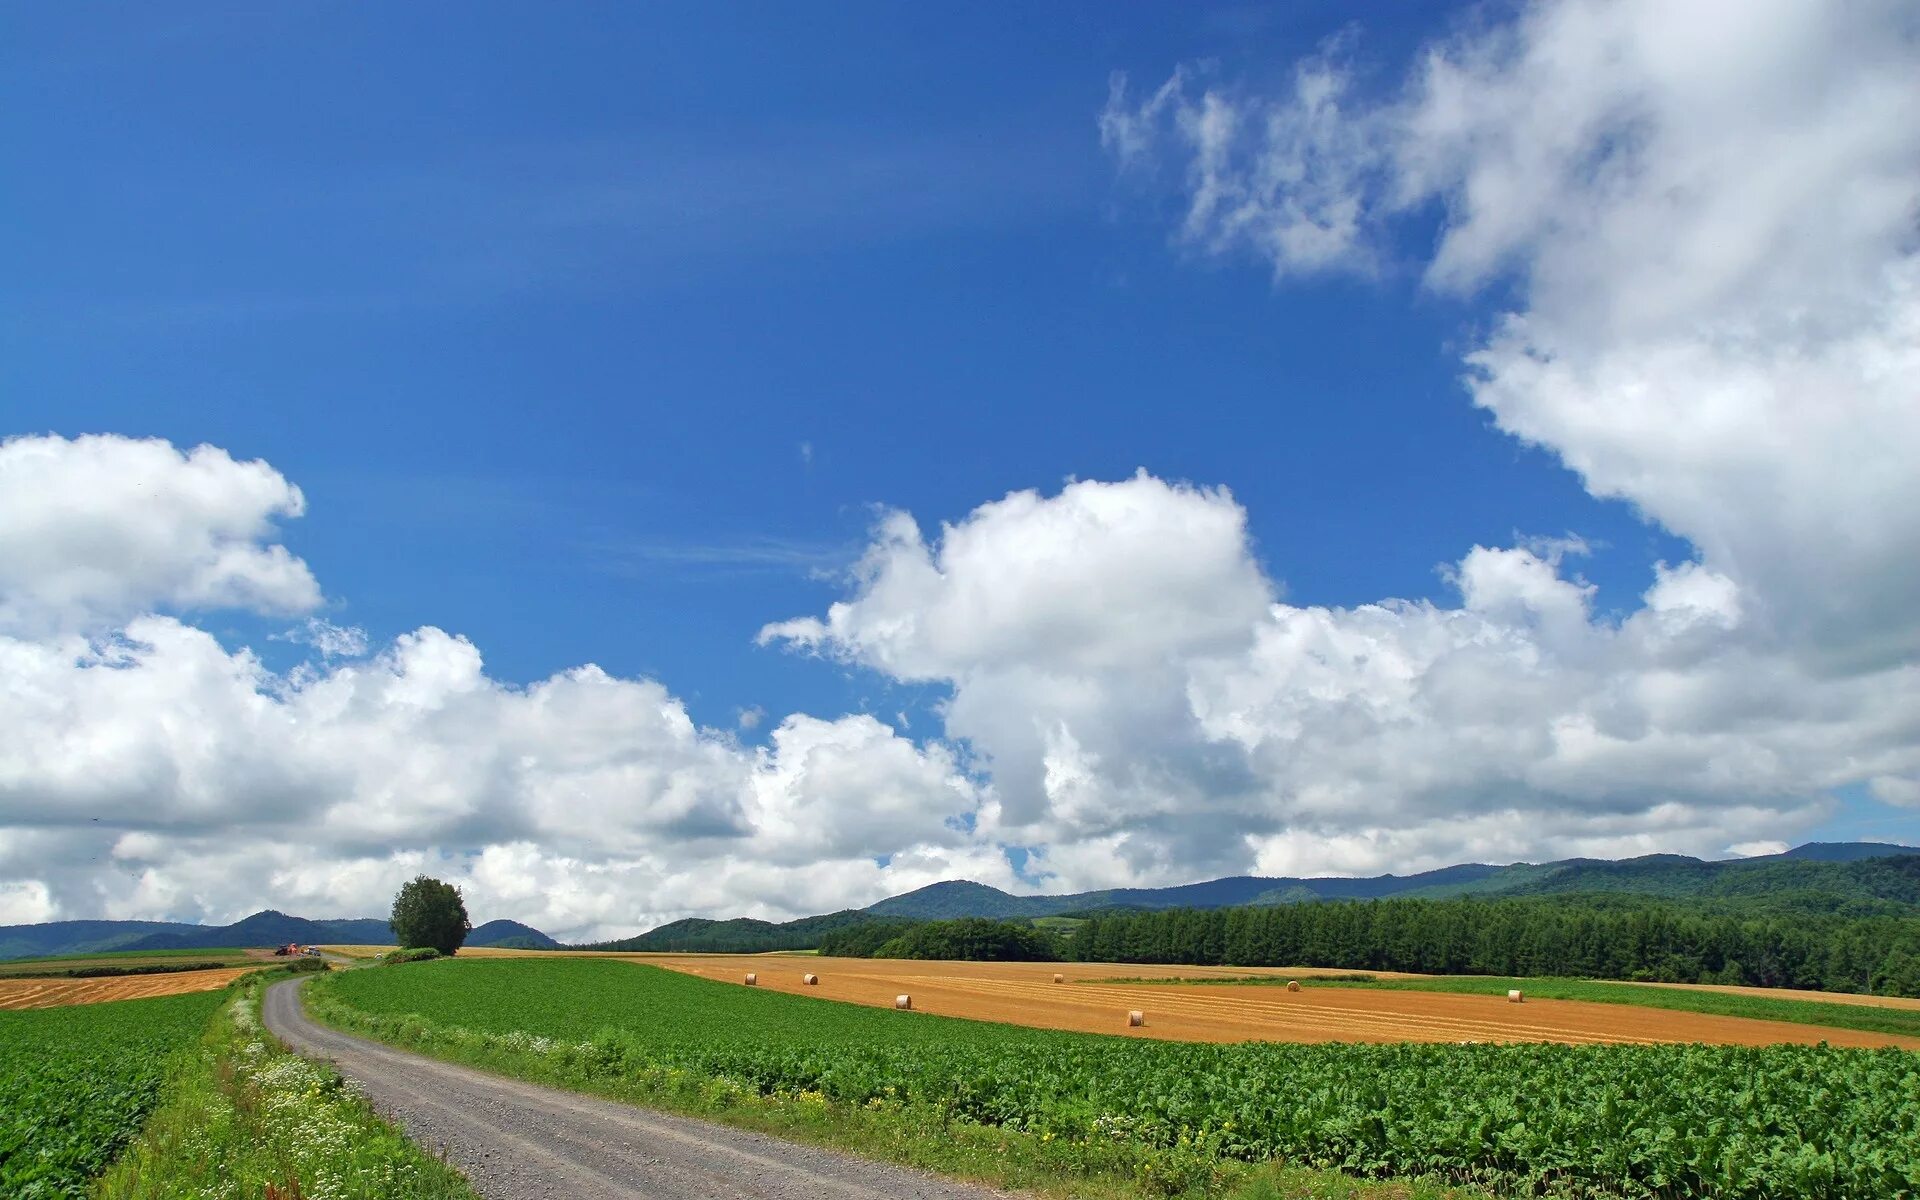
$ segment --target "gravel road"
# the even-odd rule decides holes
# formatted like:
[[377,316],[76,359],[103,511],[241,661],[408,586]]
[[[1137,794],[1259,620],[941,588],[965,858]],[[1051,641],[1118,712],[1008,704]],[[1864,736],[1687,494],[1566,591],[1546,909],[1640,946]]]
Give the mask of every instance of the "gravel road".
[[975,1200],[1006,1194],[717,1125],[513,1080],[433,1060],[316,1025],[301,1012],[297,990],[304,980],[288,980],[269,987],[262,1007],[266,1026],[297,1053],[331,1062],[422,1147],[445,1156],[490,1200],[653,1198],[665,1200],[826,1197],[841,1200]]

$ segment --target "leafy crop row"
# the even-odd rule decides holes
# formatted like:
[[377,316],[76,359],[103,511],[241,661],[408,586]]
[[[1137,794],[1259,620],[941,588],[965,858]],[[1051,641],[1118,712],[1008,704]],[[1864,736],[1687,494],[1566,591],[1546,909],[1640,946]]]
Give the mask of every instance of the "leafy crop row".
[[612,1078],[671,1068],[758,1092],[814,1095],[851,1104],[927,1105],[958,1119],[1082,1142],[1115,1141],[1257,1161],[1276,1158],[1374,1176],[1438,1173],[1517,1189],[1587,1195],[1909,1197],[1920,1174],[1920,1058],[1906,1052],[1807,1047],[1184,1044],[1061,1033],[867,1008],[736,987],[627,964],[572,960],[433,963],[407,972],[349,972],[321,981],[320,1013],[396,1042],[547,1055],[577,1075]]
[[227,993],[216,991],[150,999],[0,1013],[0,1195],[21,1199],[86,1195],[87,1181],[102,1171],[132,1136],[157,1101],[178,1053],[193,1046]]

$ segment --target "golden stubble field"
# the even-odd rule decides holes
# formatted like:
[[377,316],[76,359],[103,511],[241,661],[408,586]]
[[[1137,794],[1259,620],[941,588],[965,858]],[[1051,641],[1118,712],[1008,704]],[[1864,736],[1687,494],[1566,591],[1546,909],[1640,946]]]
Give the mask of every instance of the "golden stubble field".
[[[1705,1043],[1751,1045],[1787,1043],[1920,1049],[1920,1039],[1856,1030],[1582,1001],[1528,999],[1516,1005],[1502,997],[1312,986],[1315,977],[1349,972],[1309,968],[1252,968],[1062,963],[981,963],[846,959],[779,953],[762,955],[604,954],[737,985],[752,971],[763,989],[889,1008],[898,994],[910,994],[916,1011],[1047,1028],[1190,1041],[1403,1042]],[[1299,993],[1274,985],[1101,983],[1116,978],[1243,978],[1249,975],[1298,979]],[[475,948],[461,951],[461,957],[547,957],[551,952]],[[1786,998],[1845,999],[1816,993],[1761,992]],[[1146,1014],[1145,1028],[1128,1028],[1126,1015],[1134,1009]],[[1416,979],[1420,976],[1375,972],[1379,978]],[[816,986],[803,983],[805,973],[818,975]]]
[[54,978],[0,979],[0,1010],[16,1010],[147,998],[219,989],[260,966],[236,967],[153,975],[135,975],[88,979]]

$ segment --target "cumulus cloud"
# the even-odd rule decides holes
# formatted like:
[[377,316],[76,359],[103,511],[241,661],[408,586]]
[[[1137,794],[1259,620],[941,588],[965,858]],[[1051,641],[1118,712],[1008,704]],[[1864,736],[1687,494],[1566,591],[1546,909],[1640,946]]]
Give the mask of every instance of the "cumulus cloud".
[[0,630],[42,632],[54,629],[108,627],[154,607],[185,609],[232,608],[274,613],[304,613],[321,603],[320,588],[304,562],[268,540],[279,517],[300,517],[306,504],[300,491],[263,461],[237,462],[226,451],[206,445],[184,452],[163,441],[97,435],[77,438],[13,437],[0,443],[0,616]]
[[321,595],[309,572],[269,538],[272,515],[297,515],[300,493],[264,463],[242,464],[209,447],[182,454],[165,443],[98,437],[15,439],[3,447],[0,607],[12,620],[0,636],[0,914],[25,921],[75,915],[231,919],[262,903],[318,913],[375,912],[400,881],[423,868],[469,884],[483,909],[579,936],[625,933],[690,912],[743,911],[774,916],[862,902],[959,872],[1012,882],[1004,855],[970,833],[990,794],[941,742],[910,743],[870,717],[786,717],[758,751],[696,724],[663,685],[583,666],[519,688],[492,679],[472,642],[429,626],[400,636],[371,656],[365,632],[312,617],[286,637],[312,648],[313,658],[281,673],[190,622],[185,610],[241,604],[269,613],[313,605]]
[[[230,917],[259,902],[326,912],[367,911],[420,868],[471,882],[485,910],[580,934],[622,933],[691,912],[737,909],[777,915],[816,905],[860,904],[962,867],[1009,877],[958,832],[984,798],[944,746],[907,743],[870,718],[786,718],[765,750],[748,752],[723,733],[698,727],[662,685],[581,667],[519,689],[490,679],[473,644],[430,627],[403,636],[370,661],[278,674],[174,617],[142,616],[110,641],[0,639],[0,721],[11,734],[0,762],[0,810],[15,838],[0,848],[0,878],[24,882],[7,900],[15,909],[49,895],[63,912]],[[821,869],[801,887],[791,877],[802,868]],[[540,887],[510,883],[516,869]],[[893,853],[898,870],[874,865]]]
[[[1732,6],[1545,0],[1422,49],[1400,85],[1368,90],[1351,36],[1298,65],[1281,93],[1267,97],[1192,65],[1143,94],[1118,77],[1100,122],[1103,142],[1133,178],[1177,181],[1186,207],[1176,238],[1196,252],[1263,260],[1281,280],[1338,272],[1383,275],[1436,213],[1440,232],[1421,268],[1427,286],[1446,295],[1514,297],[1464,359],[1468,393],[1506,433],[1554,452],[1597,496],[1622,500],[1694,545],[1693,561],[1653,564],[1641,606],[1619,617],[1594,614],[1591,589],[1564,568],[1577,543],[1471,548],[1449,572],[1458,602],[1392,601],[1341,609],[1269,603],[1230,497],[1139,480],[990,503],[928,544],[906,516],[888,519],[845,600],[822,617],[771,625],[765,635],[907,679],[950,683],[947,726],[993,767],[1001,836],[1042,845],[1035,863],[1072,883],[1184,878],[1211,869],[1363,871],[1465,858],[1695,849],[1778,840],[1826,812],[1832,788],[1859,783],[1888,803],[1911,802],[1920,644],[1920,416],[1911,381],[1920,376],[1920,43],[1909,5],[1788,0]],[[1157,541],[1143,531],[1186,523],[1219,536]],[[1076,586],[1087,563],[1109,564],[1094,587]],[[1087,521],[1102,506],[1127,513],[1122,524]],[[1176,567],[1136,544],[1175,546]]]
[[928,543],[904,515],[886,519],[851,596],[824,617],[770,625],[762,636],[905,678],[948,682],[947,732],[969,744],[992,771],[996,801],[981,818],[997,840],[1042,847],[1034,866],[1075,887],[1189,879],[1210,872],[1364,872],[1474,858],[1503,861],[1557,854],[1619,855],[1680,848],[1715,855],[1739,835],[1801,828],[1824,812],[1829,788],[1920,757],[1920,718],[1920,679],[1920,668],[1841,676],[1812,673],[1744,625],[1736,586],[1698,564],[1658,568],[1639,609],[1620,621],[1594,615],[1591,586],[1565,574],[1566,541],[1470,550],[1450,571],[1458,603],[1392,601],[1346,609],[1282,604],[1252,558],[1243,512],[1230,496],[1139,477],[1114,483],[1078,482],[1049,497],[1024,492],[984,506]]
[[1424,278],[1437,290],[1465,294],[1511,279],[1523,299],[1466,358],[1471,395],[1507,433],[1555,452],[1598,496],[1621,499],[1694,544],[1706,564],[1740,584],[1749,621],[1771,624],[1801,652],[1842,667],[1898,664],[1920,650],[1920,613],[1911,564],[1920,553],[1920,412],[1911,383],[1920,369],[1920,38],[1911,6],[1893,1],[1678,5],[1649,0],[1542,0],[1504,24],[1480,25],[1421,51],[1401,86],[1359,99],[1343,45],[1300,66],[1291,92],[1263,98],[1184,69],[1143,99],[1118,82],[1102,121],[1107,143],[1124,165],[1185,163],[1186,241],[1212,252],[1263,257],[1281,276],[1335,269],[1367,271],[1435,207],[1443,215]]

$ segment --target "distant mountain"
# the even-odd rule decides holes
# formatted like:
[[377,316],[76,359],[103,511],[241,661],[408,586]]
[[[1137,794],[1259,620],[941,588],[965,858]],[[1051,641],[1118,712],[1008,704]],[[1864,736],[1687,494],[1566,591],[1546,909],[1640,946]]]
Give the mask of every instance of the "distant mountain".
[[[226,926],[136,921],[72,921],[0,927],[0,959],[104,952],[273,946],[287,943],[314,944],[387,944],[394,939],[387,921],[379,918],[311,920],[268,909]],[[487,941],[468,940],[473,945],[509,945],[522,938],[543,949],[559,945],[545,934],[517,922],[494,921],[475,930],[475,935],[487,934]]]
[[177,932],[197,931],[203,927],[179,923],[140,921],[75,920],[37,924],[0,927],[0,959],[7,959],[77,953],[102,953],[123,950],[147,937]]
[[[1783,913],[1920,914],[1920,848],[1882,843],[1814,843],[1774,855],[1717,862],[1676,855],[1654,855],[1626,860],[1571,859],[1541,864],[1461,864],[1405,876],[1391,874],[1365,878],[1232,877],[1164,888],[1125,888],[1051,896],[1019,896],[969,880],[943,881],[879,901],[863,910],[847,910],[778,923],[748,918],[678,920],[632,937],[576,948],[625,951],[698,952],[762,952],[816,948],[824,934],[880,920],[901,922],[976,917],[1018,920],[1116,910],[1202,909],[1401,897],[1423,899],[1601,893],[1681,898],[1735,908],[1761,899]],[[491,941],[497,921],[474,932],[469,945],[513,945],[514,941]]]
[[1920,853],[1920,848],[1888,843],[1868,842],[1845,843],[1809,843],[1775,855],[1759,856],[1735,861],[1748,862],[1795,860],[1834,862],[1850,862],[1865,859]]
[[815,948],[823,935],[836,930],[875,921],[875,913],[844,909],[836,913],[807,917],[784,923],[773,923],[750,918],[723,920],[688,918],[663,925],[635,937],[577,947],[581,949],[624,951],[752,953]]
[[1028,918],[1113,909],[1214,908],[1336,899],[1370,899],[1424,890],[1460,889],[1516,869],[1466,863],[1406,877],[1389,875],[1367,878],[1278,878],[1241,876],[1163,888],[1125,888],[1052,896],[1018,896],[971,881],[944,881],[880,901],[864,911],[872,915],[922,920],[965,917]]
[[1920,904],[1920,896],[1909,896],[1902,871],[1878,871],[1860,864],[1920,854],[1920,848],[1880,843],[1815,843],[1774,855],[1715,862],[1677,855],[1654,855],[1621,861],[1573,859],[1543,864],[1463,864],[1406,876],[1388,875],[1364,878],[1232,877],[1164,888],[1117,889],[1052,896],[1018,896],[972,881],[945,881],[883,900],[864,910],[870,915],[920,920],[964,917],[1029,918],[1114,909],[1208,908],[1393,897],[1442,898],[1465,895],[1534,895],[1582,892],[1622,892],[1665,897],[1734,897],[1792,892],[1816,893],[1847,901]]
[[550,950],[560,948],[562,944],[540,931],[517,921],[498,919],[472,929],[464,945],[479,947]]

